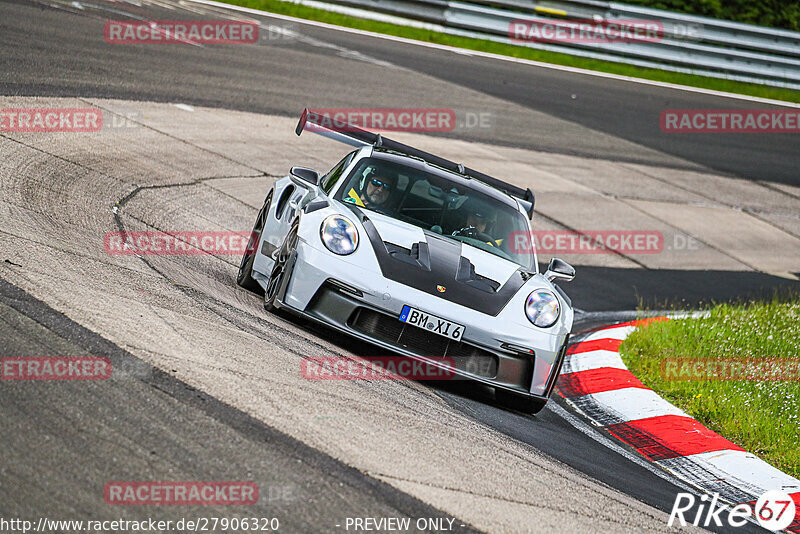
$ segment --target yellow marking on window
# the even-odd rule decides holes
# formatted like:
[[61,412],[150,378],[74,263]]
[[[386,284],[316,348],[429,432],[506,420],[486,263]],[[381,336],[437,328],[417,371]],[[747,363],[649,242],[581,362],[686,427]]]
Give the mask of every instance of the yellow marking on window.
[[535,6],[534,8],[536,12],[562,16],[567,16],[567,12],[563,10],[551,8]]
[[353,199],[353,200],[357,205],[361,207],[365,207],[364,203],[363,202],[353,188],[352,187],[348,194],[349,197]]

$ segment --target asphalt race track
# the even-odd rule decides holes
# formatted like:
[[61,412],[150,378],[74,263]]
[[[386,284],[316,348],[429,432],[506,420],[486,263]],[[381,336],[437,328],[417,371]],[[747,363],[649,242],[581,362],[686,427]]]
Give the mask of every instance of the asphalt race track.
[[[103,234],[119,230],[219,229],[248,231],[271,183],[295,164],[327,169],[343,154],[343,147],[307,135],[296,139],[292,126],[303,107],[449,107],[460,117],[487,113],[492,125],[430,136],[403,134],[444,154],[464,154],[465,163],[524,182],[512,169],[541,162],[540,222],[547,228],[576,228],[582,217],[637,229],[643,213],[667,227],[675,221],[657,209],[699,214],[701,249],[694,255],[577,258],[578,277],[566,289],[581,312],[576,320],[575,334],[619,317],[642,303],[652,308],[769,295],[776,289],[798,288],[800,227],[800,146],[789,134],[668,136],[659,130],[657,117],[664,108],[766,108],[764,104],[475,57],[270,18],[260,20],[281,30],[255,46],[111,45],[103,41],[103,24],[110,19],[228,18],[227,11],[176,1],[75,3],[15,0],[0,2],[0,107],[95,107],[134,126],[87,134],[0,133],[0,257],[0,336],[3,356],[100,355],[112,358],[114,378],[94,383],[1,383],[0,388],[0,517],[67,519],[242,517],[279,517],[282,532],[343,532],[347,517],[452,518],[452,530],[507,532],[653,532],[666,530],[666,518],[681,484],[650,468],[572,413],[559,397],[535,418],[494,406],[490,392],[467,390],[463,384],[308,382],[296,370],[302,355],[369,355],[371,349],[298,320],[264,313],[259,299],[234,285],[239,257],[111,257],[102,250]],[[260,501],[245,511],[222,507],[114,507],[103,502],[103,484],[121,480],[254,480],[260,485]],[[730,240],[711,229],[719,210],[729,210],[755,230]],[[624,202],[632,211],[603,214],[595,202]],[[582,173],[608,177],[607,182],[573,177]],[[743,251],[736,240],[764,249]],[[579,204],[571,192],[587,189]],[[641,175],[664,181],[649,186]],[[735,532],[760,531],[754,524]]]

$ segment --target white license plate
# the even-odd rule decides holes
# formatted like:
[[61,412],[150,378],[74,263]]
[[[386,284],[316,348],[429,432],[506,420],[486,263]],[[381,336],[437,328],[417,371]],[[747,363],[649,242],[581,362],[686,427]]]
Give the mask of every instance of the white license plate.
[[452,340],[460,340],[464,332],[464,326],[438,317],[429,313],[404,305],[401,312],[400,321],[419,327]]

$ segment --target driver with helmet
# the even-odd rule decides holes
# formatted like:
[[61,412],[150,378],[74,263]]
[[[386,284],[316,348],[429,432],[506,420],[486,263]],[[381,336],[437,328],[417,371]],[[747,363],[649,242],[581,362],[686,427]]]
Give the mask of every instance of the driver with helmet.
[[381,173],[377,169],[373,168],[365,179],[365,186],[359,195],[354,188],[350,188],[346,200],[362,207],[378,211],[385,206],[397,182],[396,177],[388,173]]

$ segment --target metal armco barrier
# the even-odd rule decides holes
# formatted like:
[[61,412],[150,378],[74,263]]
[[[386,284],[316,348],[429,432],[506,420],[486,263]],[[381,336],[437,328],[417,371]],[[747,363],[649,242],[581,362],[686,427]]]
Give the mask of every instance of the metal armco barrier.
[[[370,16],[368,13],[394,15],[392,22],[429,23],[431,28],[447,33],[490,40],[567,54],[626,63],[634,65],[800,89],[800,33],[623,4],[585,0],[542,0],[541,4],[517,0],[475,0],[471,3],[442,0],[299,0],[310,5],[328,5],[335,11],[337,6],[356,8],[359,16]],[[623,42],[522,42],[510,38],[510,24],[516,20],[524,20],[542,24],[578,20],[605,24],[628,20],[651,21],[658,23],[663,32],[658,40]]]

